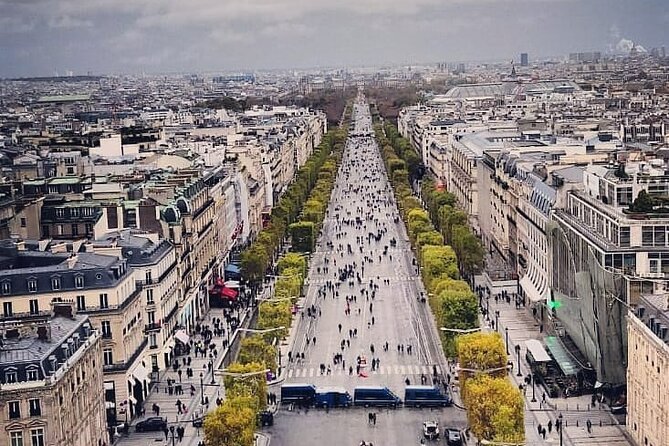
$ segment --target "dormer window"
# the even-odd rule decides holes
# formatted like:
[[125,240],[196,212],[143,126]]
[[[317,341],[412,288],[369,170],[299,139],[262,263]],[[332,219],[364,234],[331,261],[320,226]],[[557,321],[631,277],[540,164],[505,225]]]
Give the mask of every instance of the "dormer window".
[[16,383],[18,379],[16,371],[6,371],[5,374],[5,383],[7,384]]
[[56,291],[61,289],[61,282],[59,277],[53,277],[51,278],[51,282],[52,290]]
[[79,208],[72,208],[71,207],[70,212],[71,217],[78,217],[79,215]]
[[30,381],[37,381],[39,378],[39,374],[37,368],[27,369],[27,380]]
[[80,275],[76,275],[74,280],[75,282],[75,287],[78,289],[80,289],[84,287],[84,277]]
[[55,213],[56,217],[61,218],[65,217],[64,216],[64,209],[62,208],[56,208]]
[[28,289],[29,292],[33,293],[37,292],[37,279],[33,278],[29,279],[28,279],[27,283]]
[[11,282],[9,281],[3,281],[1,285],[1,291],[3,295],[7,295],[11,294]]

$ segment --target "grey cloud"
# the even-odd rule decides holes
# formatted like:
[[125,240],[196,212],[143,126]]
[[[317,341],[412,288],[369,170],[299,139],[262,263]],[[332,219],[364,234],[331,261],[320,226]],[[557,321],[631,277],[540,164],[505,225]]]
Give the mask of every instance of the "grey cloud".
[[[273,68],[487,59],[509,59],[521,51],[529,51],[532,57],[564,54],[570,51],[593,49],[604,50],[618,42],[612,35],[624,36],[648,48],[667,43],[665,0],[288,0],[0,0],[0,76],[47,74],[68,69],[78,72],[165,71]],[[40,54],[33,59],[26,58],[25,54]]]

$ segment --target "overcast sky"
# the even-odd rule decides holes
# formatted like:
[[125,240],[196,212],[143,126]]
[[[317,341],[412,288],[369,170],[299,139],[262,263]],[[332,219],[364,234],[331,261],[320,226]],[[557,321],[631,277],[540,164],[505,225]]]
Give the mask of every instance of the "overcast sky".
[[518,58],[520,51],[536,55],[560,55],[583,50],[607,50],[623,38],[631,39],[647,48],[669,44],[669,0],[0,0],[0,77],[62,74],[71,71],[77,74],[131,73],[182,72],[381,64]]

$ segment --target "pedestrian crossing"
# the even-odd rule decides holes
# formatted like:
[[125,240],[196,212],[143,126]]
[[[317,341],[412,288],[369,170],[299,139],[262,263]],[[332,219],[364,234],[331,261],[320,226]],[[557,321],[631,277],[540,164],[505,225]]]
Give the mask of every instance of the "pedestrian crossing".
[[[426,365],[380,365],[377,369],[372,371],[370,367],[362,369],[368,375],[396,375],[400,376],[423,375],[427,377],[431,376],[433,372],[432,366]],[[319,376],[328,376],[327,374],[321,375],[319,367],[303,367],[301,368],[290,368],[287,373],[287,379],[298,378],[311,378]],[[348,376],[349,372],[348,366],[344,369],[336,365],[329,376]],[[437,375],[441,374],[441,368],[437,365]]]

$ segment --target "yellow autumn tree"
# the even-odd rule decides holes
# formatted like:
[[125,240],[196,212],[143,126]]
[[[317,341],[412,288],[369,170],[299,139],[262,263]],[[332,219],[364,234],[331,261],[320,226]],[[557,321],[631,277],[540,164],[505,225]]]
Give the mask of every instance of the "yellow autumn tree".
[[[266,375],[263,373],[255,373],[265,370],[265,365],[256,362],[245,364],[233,363],[228,366],[226,371],[238,375],[226,375],[224,379],[224,385],[227,398],[249,397],[251,402],[250,407],[255,414],[265,409],[267,404],[266,398],[267,388]],[[251,374],[247,376],[242,376],[245,374]]]
[[481,440],[496,441],[510,443],[524,444],[524,413],[523,400],[519,390],[506,378],[494,378],[486,374],[481,374],[466,381],[467,404],[467,413],[469,425],[474,435]]
[[237,397],[235,398],[229,398],[220,406],[214,411],[208,414],[205,419],[203,425],[205,443],[209,446],[252,446],[254,443],[254,433],[256,422],[256,414],[252,408],[253,402],[251,397]]
[[506,368],[507,363],[507,359],[505,347],[501,337],[497,332],[490,333],[476,332],[470,334],[459,336],[456,342],[458,358],[461,369],[465,369],[459,373],[462,397],[466,405],[469,405],[466,383],[468,379],[481,373],[494,377],[504,377],[508,374]]

